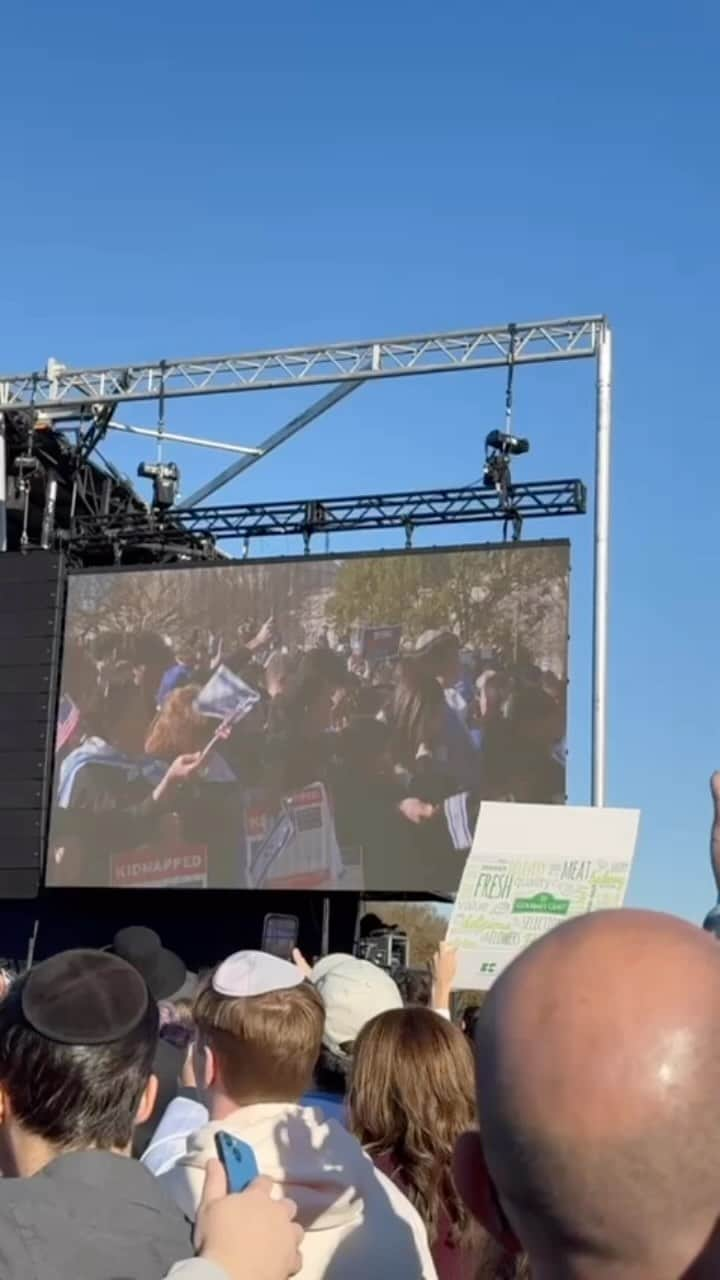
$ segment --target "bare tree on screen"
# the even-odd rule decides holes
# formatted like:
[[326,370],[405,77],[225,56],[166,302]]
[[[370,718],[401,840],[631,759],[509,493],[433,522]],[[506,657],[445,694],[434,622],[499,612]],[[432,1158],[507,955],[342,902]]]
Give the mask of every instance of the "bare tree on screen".
[[519,550],[500,547],[496,550],[346,561],[340,568],[328,611],[336,627],[344,629],[358,623],[389,625],[402,622],[406,638],[413,640],[429,629],[453,628],[463,644],[490,649],[515,662],[528,655],[557,667],[563,666],[567,631],[567,553],[564,547],[530,547]]
[[68,616],[72,632],[76,638],[81,639],[90,631],[115,631],[129,633],[150,630],[161,634],[175,630],[181,623],[184,613],[178,574],[150,573],[107,575],[87,575],[74,580],[69,601]]

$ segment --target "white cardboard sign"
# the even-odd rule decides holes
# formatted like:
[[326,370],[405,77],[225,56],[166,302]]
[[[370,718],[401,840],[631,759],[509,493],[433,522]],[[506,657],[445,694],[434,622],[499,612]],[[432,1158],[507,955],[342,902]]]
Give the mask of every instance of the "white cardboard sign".
[[458,973],[454,985],[459,989],[488,990],[498,975],[527,945],[566,919],[600,909],[620,907],[624,900],[635,851],[640,815],[638,810],[542,805],[483,803],[450,921],[447,940],[459,949]]

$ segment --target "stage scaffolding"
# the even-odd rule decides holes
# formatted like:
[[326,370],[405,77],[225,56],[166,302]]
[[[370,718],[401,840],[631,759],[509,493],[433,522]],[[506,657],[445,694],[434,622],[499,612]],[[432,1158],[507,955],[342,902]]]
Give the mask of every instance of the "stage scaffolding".
[[[83,468],[110,432],[125,431],[181,444],[196,444],[237,454],[236,460],[164,518],[164,527],[187,518],[194,536],[226,537],[228,524],[242,536],[253,536],[251,508],[200,507],[206,499],[364,384],[384,379],[586,359],[597,362],[595,433],[592,759],[592,801],[601,806],[606,795],[609,563],[612,396],[612,335],[607,319],[598,315],[538,322],[506,324],[405,337],[325,344],[220,356],[161,360],[95,368],[71,368],[52,358],[40,372],[0,375],[0,550],[7,549],[7,426],[26,425],[29,454],[36,431],[73,434],[79,484]],[[239,444],[176,434],[164,429],[164,404],[180,398],[286,388],[298,385],[330,387],[317,401],[258,444]],[[510,511],[482,513],[483,490],[438,490],[391,496],[414,505],[415,515],[393,514],[393,522],[408,527],[429,523],[460,522],[457,504],[466,504],[465,520],[505,518]],[[570,514],[585,508],[578,481],[547,481],[549,510],[533,507],[533,485],[514,485],[512,497],[524,519],[539,515]],[[160,408],[157,429],[129,426],[116,419],[122,405],[154,400]],[[313,533],[327,525],[307,520],[309,503],[264,505],[263,534],[272,533],[279,506],[294,506],[295,531]],[[366,528],[377,497],[315,501],[315,512],[339,503],[366,504],[362,518],[337,511],[346,528]],[[125,527],[148,525],[148,515],[137,511],[137,497],[129,491]],[[102,537],[102,512],[92,513],[78,523]],[[55,503],[57,479],[48,476],[47,489]],[[157,534],[158,514],[151,517],[153,534]],[[437,519],[444,500],[446,516]]]

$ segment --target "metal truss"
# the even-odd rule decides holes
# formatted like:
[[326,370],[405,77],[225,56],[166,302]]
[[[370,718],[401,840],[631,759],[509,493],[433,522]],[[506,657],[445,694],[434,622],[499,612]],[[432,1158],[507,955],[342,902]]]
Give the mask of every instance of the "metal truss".
[[194,508],[172,508],[164,518],[160,512],[141,514],[128,512],[118,519],[78,517],[69,541],[72,548],[85,550],[111,544],[119,551],[150,539],[166,545],[185,542],[189,537],[206,540],[208,545],[223,539],[245,539],[293,534],[303,536],[307,547],[313,534],[331,534],[370,529],[404,528],[408,542],[416,528],[438,525],[502,521],[518,531],[524,520],[582,514],[586,511],[586,489],[580,480],[570,479],[512,485],[505,502],[494,490],[477,487],[415,491],[394,494]]
[[139,401],[351,381],[370,381],[393,377],[591,357],[596,355],[604,324],[603,317],[595,316],[530,323],[510,324],[400,338],[343,343],[182,360],[169,360],[103,368],[73,369],[51,360],[44,372],[0,376],[0,403],[6,408],[23,406],[41,410],[71,410],[82,418],[99,407]]
[[[597,316],[508,324],[407,337],[268,350],[244,354],[73,370],[51,359],[43,372],[0,376],[0,552],[7,550],[8,468],[12,410],[29,411],[28,441],[42,428],[52,432],[62,424],[78,423],[69,518],[58,517],[58,539],[68,543],[75,558],[100,564],[134,551],[151,562],[216,555],[214,540],[300,532],[307,546],[313,533],[403,526],[408,534],[421,525],[497,520],[510,524],[516,538],[523,520],[548,515],[578,514],[585,509],[585,489],[578,480],[513,486],[505,501],[490,489],[447,490],[325,502],[201,508],[196,505],[290,438],[348,393],[371,381],[408,376],[507,366],[509,387],[515,366],[592,358],[597,362],[593,591],[592,802],[603,805],[606,795],[609,559],[612,409],[612,333],[606,318]],[[335,388],[191,495],[192,505],[169,512],[124,510],[133,500],[121,501],[100,517],[81,509],[92,504],[75,478],[110,429],[118,405],[157,399],[164,433],[164,401],[175,398],[333,383]]]

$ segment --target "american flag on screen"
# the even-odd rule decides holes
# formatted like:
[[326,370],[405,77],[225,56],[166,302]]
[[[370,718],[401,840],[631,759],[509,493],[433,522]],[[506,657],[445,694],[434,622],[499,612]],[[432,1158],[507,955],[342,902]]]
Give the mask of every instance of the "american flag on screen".
[[80,714],[76,705],[68,694],[62,694],[60,701],[58,715],[56,738],[56,750],[60,750],[65,747],[78,727],[80,719]]

